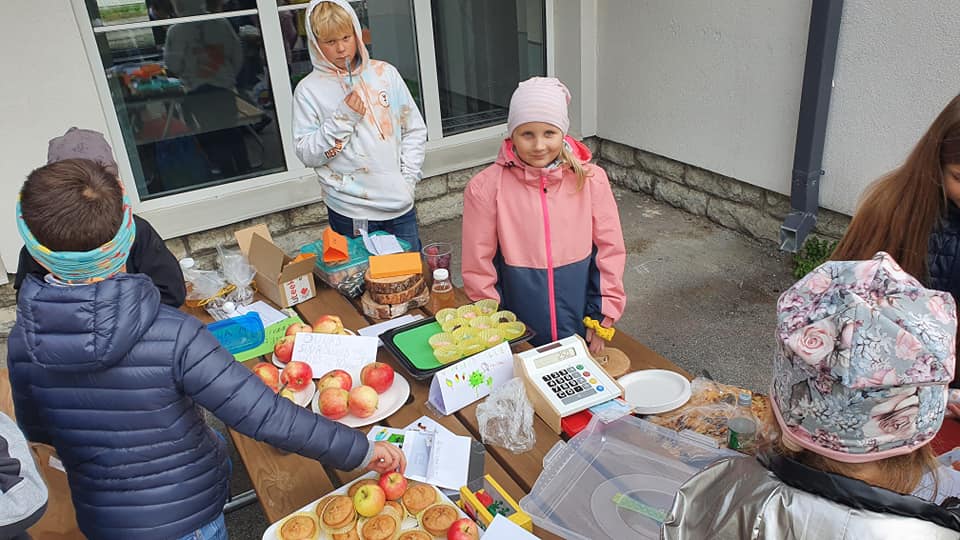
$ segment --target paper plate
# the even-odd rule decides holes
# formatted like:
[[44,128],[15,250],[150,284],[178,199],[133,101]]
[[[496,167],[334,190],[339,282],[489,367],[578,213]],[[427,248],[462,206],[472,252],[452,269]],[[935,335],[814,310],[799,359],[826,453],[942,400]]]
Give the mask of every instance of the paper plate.
[[619,378],[618,383],[624,388],[624,399],[634,408],[634,412],[640,414],[655,414],[670,411],[683,405],[691,397],[691,389],[690,382],[683,376],[672,371],[655,369],[635,371]]
[[[393,385],[387,391],[380,395],[377,411],[372,416],[365,418],[360,418],[350,414],[336,421],[350,427],[356,428],[376,423],[392,415],[404,405],[410,393],[410,387],[408,382],[400,373],[395,373]],[[315,392],[311,404],[312,411],[320,415],[319,400],[319,392]]]

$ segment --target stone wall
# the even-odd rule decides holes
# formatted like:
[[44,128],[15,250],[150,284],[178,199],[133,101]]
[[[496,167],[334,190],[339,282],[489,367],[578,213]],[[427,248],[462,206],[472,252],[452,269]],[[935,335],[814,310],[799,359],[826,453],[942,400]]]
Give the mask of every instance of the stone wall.
[[[776,244],[779,239],[779,227],[790,208],[789,198],[712,172],[651,153],[606,140],[590,137],[585,142],[615,185],[649,194],[657,199],[694,214],[703,216],[720,225],[746,234],[761,241]],[[327,222],[326,209],[322,203],[316,203],[210,230],[168,240],[167,245],[177,258],[194,257],[201,268],[213,267],[216,260],[216,246],[221,243],[230,248],[235,248],[234,231],[258,223],[267,223],[276,243],[289,253],[318,238]],[[466,184],[484,165],[424,179],[417,187],[417,205],[419,221],[423,225],[460,217],[463,207],[462,192]],[[10,284],[0,286],[0,353],[5,347],[6,338],[15,318],[15,296],[10,275]],[[842,235],[850,217],[821,208],[813,235],[837,240]]]
[[[661,201],[694,214],[703,216],[720,225],[746,234],[758,240],[779,245],[779,228],[790,209],[789,197],[728,177],[655,154],[607,140],[592,139],[588,141],[600,165],[605,169],[612,183],[632,190],[646,193]],[[849,222],[849,216],[821,208],[818,213],[818,220],[812,234],[821,238],[840,239]]]
[[[318,239],[327,223],[326,207],[322,202],[309,205],[248,220],[222,227],[167,240],[166,245],[178,259],[189,256],[196,259],[200,268],[212,268],[216,263],[216,245],[221,244],[229,248],[236,248],[234,231],[259,223],[266,223],[276,243],[288,253],[293,253],[302,246]],[[462,213],[463,205],[462,192],[468,180],[487,165],[422,179],[418,185],[416,197],[419,222],[422,226],[459,217]],[[5,341],[14,322],[16,302],[13,286],[13,275],[9,275],[10,283],[0,286],[0,351],[5,359]]]

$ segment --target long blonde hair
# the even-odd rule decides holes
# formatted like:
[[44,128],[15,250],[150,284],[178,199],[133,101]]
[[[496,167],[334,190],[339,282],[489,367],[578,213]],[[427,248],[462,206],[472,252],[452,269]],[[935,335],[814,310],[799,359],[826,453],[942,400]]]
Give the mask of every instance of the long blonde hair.
[[[925,474],[930,473],[934,483],[933,498],[935,500],[938,489],[938,482],[936,472],[939,465],[935,453],[928,443],[908,454],[891,457],[866,464],[856,464],[840,462],[820,455],[805,449],[794,449],[784,443],[780,426],[775,420],[768,426],[767,437],[760,445],[762,450],[772,451],[818,470],[864,481],[874,486],[905,495],[912,494],[919,486]],[[865,480],[860,473],[866,466],[877,466],[880,472],[877,479]]]
[[561,148],[560,157],[561,161],[566,164],[569,165],[578,178],[577,187],[577,191],[582,190],[587,178],[592,176],[592,172],[588,172],[584,165],[572,152],[568,147],[566,143],[564,143]]

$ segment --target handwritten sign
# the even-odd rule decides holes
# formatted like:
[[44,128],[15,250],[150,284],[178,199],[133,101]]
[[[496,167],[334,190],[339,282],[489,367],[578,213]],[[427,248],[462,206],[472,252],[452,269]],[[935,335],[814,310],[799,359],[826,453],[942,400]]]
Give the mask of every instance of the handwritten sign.
[[448,415],[489,394],[493,388],[504,383],[514,376],[513,358],[510,346],[505,342],[497,346],[477,354],[435,373],[431,383],[428,402],[443,415]]
[[292,359],[309,364],[316,378],[334,369],[342,369],[348,372],[355,381],[359,381],[360,370],[363,366],[376,360],[378,344],[378,339],[373,337],[309,333],[297,333],[292,356]]

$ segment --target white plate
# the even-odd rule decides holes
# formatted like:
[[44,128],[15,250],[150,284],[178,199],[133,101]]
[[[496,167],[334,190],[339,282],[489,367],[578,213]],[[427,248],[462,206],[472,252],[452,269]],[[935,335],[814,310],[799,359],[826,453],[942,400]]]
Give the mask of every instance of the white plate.
[[[335,490],[326,495],[345,495],[348,491],[350,486],[357,481],[364,479],[374,479],[378,478],[377,472],[369,472],[354,481]],[[283,521],[287,516],[270,525],[263,534],[262,540],[275,540],[278,538],[277,531]],[[401,532],[408,530],[418,528],[417,520],[413,517],[407,516],[401,521]],[[453,505],[461,518],[468,516],[440,490],[437,490],[439,502]],[[293,513],[313,513],[315,506],[321,497]],[[321,529],[319,540],[326,540],[332,537]],[[358,527],[360,522],[358,519]]]
[[[410,393],[410,387],[408,381],[398,373],[395,373],[393,385],[385,392],[379,395],[379,401],[377,410],[372,416],[365,418],[360,418],[350,414],[336,421],[348,426],[355,428],[373,424],[390,416],[404,405]],[[312,411],[320,415],[319,401],[319,392],[315,392],[311,405]],[[353,379],[357,381],[358,377]]]
[[294,397],[293,402],[302,407],[307,407],[313,399],[316,393],[316,386],[312,381],[309,386],[303,390],[294,393]]
[[684,376],[672,371],[655,369],[636,371],[623,376],[617,380],[624,390],[624,399],[634,408],[634,412],[640,414],[655,414],[669,411],[678,408],[688,401],[691,395],[691,388],[690,383]]

